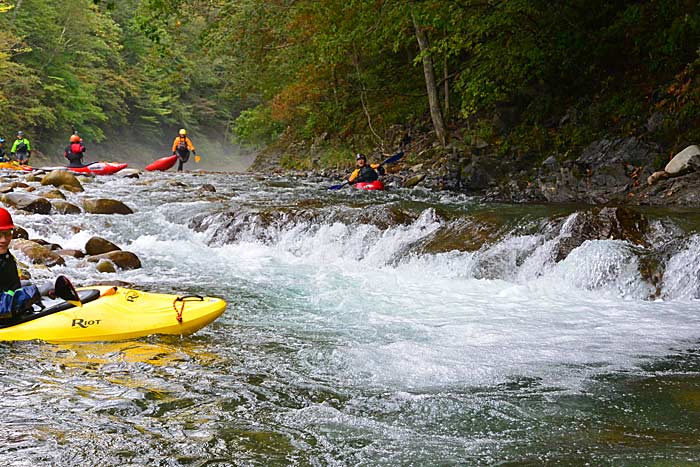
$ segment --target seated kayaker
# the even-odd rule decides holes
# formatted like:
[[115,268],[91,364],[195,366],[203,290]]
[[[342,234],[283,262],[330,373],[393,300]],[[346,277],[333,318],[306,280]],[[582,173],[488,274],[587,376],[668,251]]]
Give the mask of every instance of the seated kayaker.
[[376,181],[380,176],[385,174],[384,168],[381,164],[375,163],[367,165],[366,157],[364,154],[358,153],[356,156],[356,169],[352,172],[348,178],[348,183],[352,185],[352,184],[364,182],[364,183]]
[[14,231],[14,225],[10,212],[0,207],[0,324],[34,311],[33,305],[37,305],[40,309],[44,309],[41,298],[42,294],[52,299],[57,297],[79,305],[80,299],[72,284],[65,276],[59,276],[54,283],[46,283],[39,288],[35,285],[20,281],[19,273],[16,260],[9,250]]
[[78,134],[73,134],[70,138],[70,144],[66,147],[64,151],[64,155],[69,161],[68,167],[84,167],[83,158],[86,148]]
[[9,247],[13,236],[14,226],[10,213],[5,208],[0,208],[0,320],[10,319],[30,310],[35,303],[41,305],[40,293],[38,289],[35,285],[22,286],[20,279],[16,261],[14,257],[9,251]]

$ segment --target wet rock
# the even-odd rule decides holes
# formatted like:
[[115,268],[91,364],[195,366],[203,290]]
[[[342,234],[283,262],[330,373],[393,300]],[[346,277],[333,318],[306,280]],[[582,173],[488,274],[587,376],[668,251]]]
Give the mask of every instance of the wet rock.
[[140,176],[141,171],[139,169],[131,168],[127,168],[120,170],[117,174],[119,177],[124,178],[138,179]]
[[85,257],[85,253],[80,250],[72,249],[58,249],[53,251],[63,257],[70,257],[78,259]]
[[48,267],[65,264],[65,260],[58,254],[46,247],[34,241],[28,240],[18,239],[13,241],[12,248],[20,251],[29,259],[31,263],[44,265]]
[[101,259],[96,266],[96,270],[102,273],[115,273],[116,271],[115,265],[110,261],[105,259]]
[[2,201],[7,205],[30,212],[38,214],[49,214],[52,206],[48,200],[31,194],[25,193],[12,192],[2,195]]
[[120,214],[124,215],[134,213],[131,209],[121,201],[109,199],[85,199],[83,202],[83,207],[86,212],[93,214]]
[[64,194],[60,191],[61,190],[56,189],[43,193],[43,195],[42,196],[48,199],[61,199],[65,200],[66,198]]
[[543,167],[550,171],[555,171],[559,169],[559,164],[555,156],[549,156],[542,164]]
[[658,181],[669,177],[669,174],[664,170],[660,171],[658,171],[651,174],[647,179],[647,184],[651,186],[652,185],[653,185]]
[[700,146],[692,145],[675,155],[667,164],[664,169],[670,176],[678,175],[692,171],[697,171],[700,166]]
[[72,189],[76,189],[80,192],[84,191],[84,190],[80,182],[73,173],[67,170],[53,170],[44,176],[41,182],[42,185],[52,185],[56,187],[71,187]]
[[82,212],[79,207],[71,203],[64,200],[55,200],[51,203],[55,211],[60,214],[78,214]]
[[13,239],[29,239],[29,236],[27,231],[23,228],[16,225],[15,226],[13,235]]
[[85,250],[87,254],[91,256],[106,253],[113,251],[117,251],[122,250],[118,246],[106,239],[96,236],[89,239],[85,246]]
[[60,188],[66,191],[68,191],[74,193],[78,193],[83,191],[83,189],[81,188],[68,185],[61,185]]
[[29,185],[23,182],[15,181],[14,182],[4,185],[0,188],[0,193],[8,193],[13,191],[18,188],[22,188],[25,189],[29,187]]
[[419,184],[421,182],[426,178],[426,174],[425,173],[421,173],[410,178],[404,182],[403,186],[406,188],[412,188]]
[[215,187],[211,184],[203,184],[199,189],[200,191],[207,192],[216,192],[216,191]]
[[587,240],[613,239],[624,240],[640,246],[649,246],[646,237],[649,230],[648,220],[641,213],[629,208],[609,208],[605,208],[579,212],[572,222],[567,225],[566,237],[561,238],[555,249],[555,261],[560,261],[567,257],[570,252]]
[[117,267],[123,270],[127,270],[138,269],[142,267],[140,260],[134,253],[120,250],[87,257],[88,262],[98,262],[101,260],[109,260]]
[[593,143],[586,147],[579,158],[576,159],[576,164],[594,172],[600,168],[614,164],[630,164],[635,166],[639,166],[652,163],[661,152],[660,148],[657,144],[647,143],[633,137],[631,138],[618,138],[610,140],[604,139]]

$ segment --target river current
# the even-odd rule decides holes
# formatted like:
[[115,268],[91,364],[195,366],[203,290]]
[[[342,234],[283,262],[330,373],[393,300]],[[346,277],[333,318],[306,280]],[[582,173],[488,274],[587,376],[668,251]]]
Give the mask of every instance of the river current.
[[[700,461],[700,318],[697,213],[652,215],[658,242],[671,235],[683,244],[668,259],[659,294],[640,275],[636,247],[621,240],[587,240],[560,261],[553,261],[551,245],[578,211],[573,207],[483,205],[465,196],[396,189],[385,192],[329,191],[312,181],[218,173],[144,173],[139,180],[100,176],[85,184],[86,194],[66,194],[76,205],[81,196],[121,199],[136,212],[130,215],[39,215],[14,212],[15,221],[31,234],[67,248],[81,248],[95,234],[139,255],[144,268],[104,275],[74,258],[53,269],[30,268],[35,280],[66,274],[79,286],[120,279],[141,290],[215,295],[229,302],[224,316],[194,335],[180,338],[154,337],[119,343],[50,344],[42,342],[1,343],[0,464],[5,466],[494,465],[697,465]],[[543,227],[553,216],[562,220],[557,233],[547,236]]]

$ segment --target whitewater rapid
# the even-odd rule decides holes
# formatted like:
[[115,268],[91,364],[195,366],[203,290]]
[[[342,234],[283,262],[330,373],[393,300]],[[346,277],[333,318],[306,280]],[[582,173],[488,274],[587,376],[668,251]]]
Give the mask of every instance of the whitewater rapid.
[[[561,261],[553,261],[553,242],[568,234],[566,226],[577,214],[571,211],[555,236],[528,229],[510,229],[475,249],[428,252],[420,246],[446,227],[442,209],[467,217],[482,206],[468,198],[417,192],[328,194],[315,183],[259,180],[243,174],[143,174],[142,179],[97,178],[87,186],[87,194],[122,200],[136,212],[126,216],[75,215],[50,217],[17,213],[14,219],[31,233],[67,248],[81,248],[92,235],[104,237],[141,257],[143,269],[101,274],[74,258],[51,270],[32,269],[36,279],[64,273],[80,284],[119,280],[150,291],[200,293],[222,297],[230,304],[224,316],[195,336],[178,341],[150,339],[140,345],[159,345],[160,366],[146,350],[144,359],[119,364],[119,381],[110,376],[115,361],[124,361],[127,350],[79,346],[67,350],[78,362],[62,370],[59,356],[40,378],[62,384],[69,400],[78,392],[89,401],[129,406],[109,413],[116,427],[140,427],[146,439],[158,439],[176,419],[153,407],[152,387],[187,398],[185,417],[190,423],[181,440],[199,462],[223,458],[221,465],[246,465],[262,462],[277,445],[286,463],[303,465],[422,464],[440,455],[445,463],[487,464],[507,459],[528,459],[552,430],[589,418],[601,400],[597,396],[573,411],[560,401],[600,391],[600,381],[615,375],[650,376],[653,364],[697,346],[700,330],[698,307],[698,236],[689,231],[683,247],[668,260],[660,298],[648,299],[653,287],[640,277],[636,247],[623,240],[588,240]],[[343,219],[362,218],[362,211],[394,203],[416,214],[412,218],[388,225],[375,221],[348,223]],[[176,447],[169,445],[135,454],[136,464],[184,465],[184,460],[171,460]],[[590,459],[598,445],[588,440],[582,458],[566,448],[553,449],[564,459]],[[6,368],[5,375],[19,385],[27,385],[39,375]],[[524,207],[510,215],[515,226],[532,224],[533,210]],[[269,434],[238,453],[240,432]],[[88,415],[75,421],[79,429],[105,430],[103,423],[91,426]],[[49,396],[36,393],[30,402],[54,410]],[[99,466],[122,459],[108,448]],[[29,354],[45,354],[47,344],[31,343]],[[102,363],[81,364],[84,351]],[[217,189],[213,194],[198,189],[205,181]],[[108,393],[89,388],[110,381]],[[581,437],[588,439],[584,428],[570,428]],[[144,382],[138,372],[148,373],[156,380]],[[78,444],[66,443],[73,453],[81,452]],[[198,216],[206,222],[192,225]]]

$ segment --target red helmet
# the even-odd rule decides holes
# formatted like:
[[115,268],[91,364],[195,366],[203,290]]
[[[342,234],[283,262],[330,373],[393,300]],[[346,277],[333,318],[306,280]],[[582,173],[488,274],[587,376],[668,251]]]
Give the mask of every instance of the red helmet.
[[75,143],[80,142],[81,138],[76,134],[72,134],[74,135],[71,135],[70,140],[71,143]]
[[0,231],[14,229],[14,226],[12,218],[9,212],[5,208],[0,208]]

